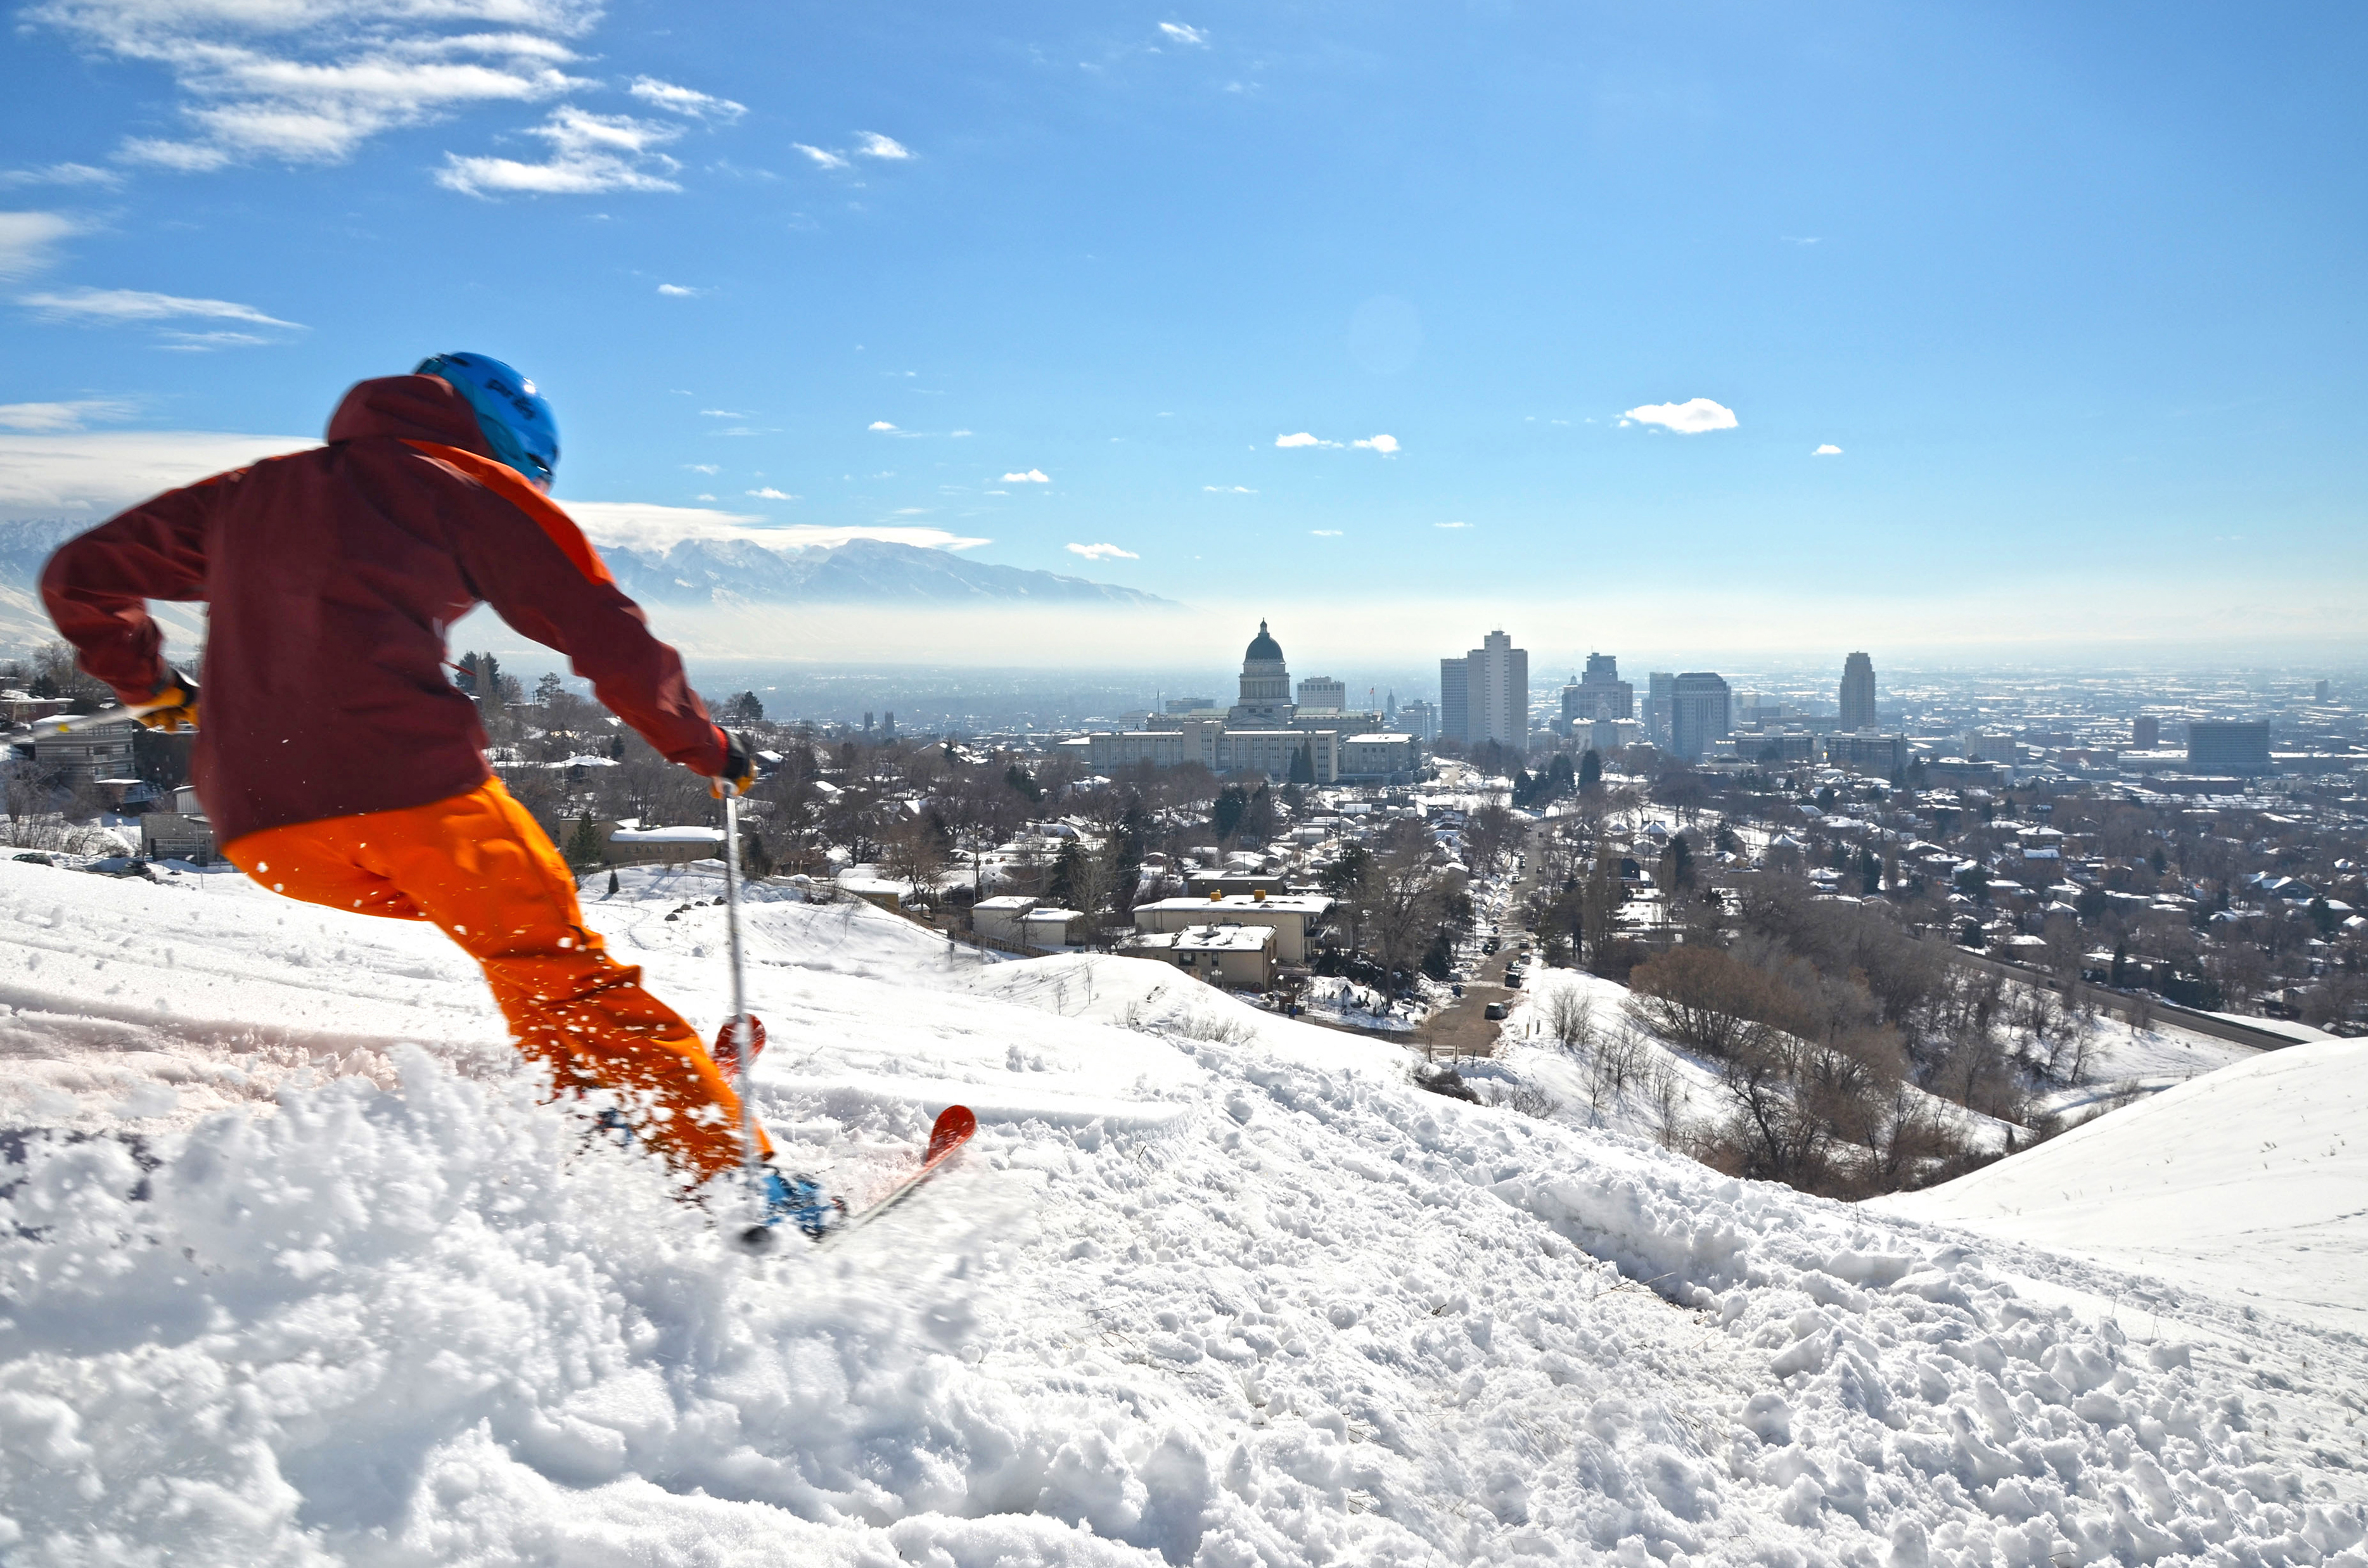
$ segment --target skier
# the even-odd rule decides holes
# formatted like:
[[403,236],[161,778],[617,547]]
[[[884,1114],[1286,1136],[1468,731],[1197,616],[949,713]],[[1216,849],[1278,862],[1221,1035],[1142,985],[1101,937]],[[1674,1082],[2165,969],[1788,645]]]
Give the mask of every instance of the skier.
[[[195,727],[199,685],[166,664],[144,599],[206,602],[210,630],[192,779],[228,859],[275,892],[331,907],[435,923],[480,962],[520,1051],[550,1066],[557,1091],[605,1101],[601,1118],[659,1150],[689,1186],[730,1170],[741,1156],[738,1099],[697,1035],[582,923],[574,879],[541,829],[487,767],[476,706],[445,677],[444,630],[483,600],[519,631],[565,654],[606,705],[666,756],[710,778],[715,794],[748,789],[755,770],[744,744],[711,721],[672,648],[656,639],[571,519],[546,496],[560,450],[551,408],[529,380],[483,354],[448,354],[351,389],[329,422],[326,446],[217,475],[137,506],[62,546],[42,573],[44,604],[86,670],[154,729]],[[778,1209],[786,1188],[767,1170]]]

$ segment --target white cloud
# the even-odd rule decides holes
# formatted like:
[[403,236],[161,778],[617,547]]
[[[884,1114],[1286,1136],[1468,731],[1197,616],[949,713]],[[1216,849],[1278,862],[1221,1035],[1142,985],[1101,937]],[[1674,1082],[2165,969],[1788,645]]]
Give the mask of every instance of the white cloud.
[[130,403],[108,400],[85,400],[67,402],[40,402],[0,404],[0,429],[31,433],[52,433],[82,430],[87,422],[113,420],[129,415],[133,410]]
[[892,138],[877,132],[858,131],[858,144],[854,150],[856,155],[888,161],[905,161],[913,159],[916,155],[907,148]]
[[1732,410],[1707,398],[1696,397],[1686,402],[1645,405],[1626,410],[1622,419],[1633,423],[1659,426],[1681,434],[1695,434],[1737,427],[1738,420]]
[[672,298],[695,298],[704,291],[699,289],[671,284],[659,284],[655,290],[661,296]]
[[688,470],[710,475],[714,475],[720,472],[720,465],[694,463],[683,465]]
[[1309,530],[1313,536],[1322,538],[1333,538],[1343,537],[1345,530],[1318,528]]
[[767,486],[746,492],[747,495],[756,498],[780,501],[794,501],[802,498],[771,486]]
[[488,103],[541,101],[595,85],[561,69],[577,58],[566,41],[587,30],[599,16],[596,0],[293,0],[283,3],[224,0],[183,5],[142,0],[50,0],[23,13],[28,20],[59,28],[94,51],[162,68],[174,83],[188,134],[183,139],[128,137],[116,154],[122,161],[196,173],[261,156],[296,163],[342,163],[374,135]]
[[868,431],[884,433],[899,433],[899,426],[891,422],[877,419],[867,426]]
[[61,186],[93,185],[115,189],[123,183],[121,176],[110,170],[69,161],[41,168],[0,171],[0,186],[57,185]]
[[733,122],[746,114],[746,105],[646,76],[636,77],[630,89],[632,96],[664,109],[691,118]]
[[0,212],[0,278],[22,277],[41,269],[49,264],[52,245],[77,231],[75,223],[59,214],[40,211]]
[[96,432],[36,431],[0,437],[0,519],[36,517],[86,517],[95,521],[157,493],[272,456],[318,446],[318,437],[192,431]]
[[182,142],[149,138],[126,138],[120,145],[115,156],[121,162],[184,173],[199,173],[216,171],[237,161],[233,153],[219,146],[195,142]]
[[1171,41],[1192,46],[1205,46],[1209,37],[1207,29],[1177,23],[1162,21],[1158,25],[1159,31]]
[[792,142],[793,149],[804,154],[816,165],[825,169],[844,169],[850,166],[848,159],[839,154],[805,143]]
[[1090,561],[1109,559],[1140,559],[1138,554],[1111,543],[1100,543],[1084,544],[1072,542],[1064,545],[1065,551]]
[[553,151],[546,162],[531,164],[507,158],[446,153],[446,166],[435,176],[438,185],[483,199],[495,194],[575,195],[617,191],[676,191],[681,187],[668,176],[682,165],[655,148],[680,136],[680,127],[626,116],[598,115],[564,105],[528,133],[547,140]]
[[1049,476],[1040,470],[1031,469],[1024,472],[1008,472],[1002,476],[1002,483],[1049,483]]
[[1476,526],[1467,521],[1455,520],[1438,523],[1432,525],[1437,528],[1452,530],[1462,530],[1473,528]]
[[[1309,432],[1304,432],[1279,435],[1273,444],[1277,449],[1341,449],[1344,443],[1320,438]],[[1372,450],[1385,455],[1395,455],[1402,449],[1401,444],[1395,437],[1385,434],[1378,434],[1370,437],[1354,439],[1345,445],[1350,448]]]
[[85,289],[60,293],[40,293],[20,297],[18,303],[53,317],[97,322],[124,322],[197,318],[228,320],[277,328],[299,328],[299,324],[274,318],[251,306],[220,300],[183,297],[131,290]]
[[953,437],[965,437],[973,436],[973,432],[967,428],[957,428],[949,433]]
[[208,352],[220,347],[261,346],[271,340],[253,334],[233,331],[214,331],[197,333],[167,328],[160,331],[160,347],[167,351],[194,353]]
[[1249,487],[1239,485],[1203,485],[1203,492],[1216,494],[1255,494],[1257,491]]
[[750,414],[716,408],[699,410],[701,416],[705,417],[743,420],[752,417]]
[[1843,455],[1842,449],[1838,445],[1828,444],[1823,444],[1816,448],[1812,455],[1819,457]]

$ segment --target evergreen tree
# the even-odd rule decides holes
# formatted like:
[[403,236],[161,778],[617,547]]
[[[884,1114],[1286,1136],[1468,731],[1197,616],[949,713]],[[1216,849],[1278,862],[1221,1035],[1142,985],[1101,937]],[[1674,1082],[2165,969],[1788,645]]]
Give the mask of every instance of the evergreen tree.
[[1047,887],[1047,895],[1055,904],[1070,908],[1080,895],[1085,879],[1084,853],[1077,839],[1064,840],[1056,858]]
[[1006,784],[1031,803],[1042,801],[1042,790],[1034,778],[1024,767],[1015,762],[1008,768],[1005,778]]
[[1546,794],[1549,799],[1565,799],[1575,791],[1576,777],[1569,755],[1557,753],[1549,766],[1546,777]]
[[612,896],[619,892],[620,885],[618,874],[615,870],[611,869],[609,876],[607,887],[607,892]]
[[580,819],[566,845],[564,857],[570,864],[579,867],[589,867],[597,864],[603,858],[604,847],[591,816],[586,812]]
[[1231,840],[1239,830],[1249,802],[1247,794],[1239,784],[1231,784],[1222,789],[1216,798],[1212,808],[1212,831],[1221,843]]
[[1289,769],[1288,782],[1294,785],[1313,785],[1315,781],[1312,740],[1303,742],[1302,746],[1293,753]]
[[1582,756],[1577,775],[1577,783],[1582,790],[1594,788],[1600,785],[1603,770],[1602,759],[1600,753],[1591,745]]

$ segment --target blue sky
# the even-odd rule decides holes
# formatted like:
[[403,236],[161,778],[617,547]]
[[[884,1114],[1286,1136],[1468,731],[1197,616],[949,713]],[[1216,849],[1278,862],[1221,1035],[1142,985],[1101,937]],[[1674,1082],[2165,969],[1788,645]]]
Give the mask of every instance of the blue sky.
[[455,347],[511,358],[556,401],[566,443],[557,494],[621,528],[765,528],[820,540],[882,530],[1147,588],[1233,615],[1269,606],[1385,645],[1409,630],[1458,649],[1506,619],[1534,645],[1817,649],[1841,617],[1899,647],[2361,645],[2363,134],[2368,18],[2357,6],[669,6],[530,0],[345,5],[292,0],[55,0],[17,9],[5,50],[0,159],[0,503],[17,514],[120,504],[114,489],[227,449],[210,435],[313,437],[345,384]]

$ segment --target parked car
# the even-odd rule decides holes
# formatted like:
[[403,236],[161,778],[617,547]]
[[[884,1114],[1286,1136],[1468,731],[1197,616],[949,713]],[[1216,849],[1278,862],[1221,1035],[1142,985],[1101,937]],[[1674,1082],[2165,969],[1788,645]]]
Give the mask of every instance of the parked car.
[[1484,1018],[1492,1021],[1497,1021],[1505,1019],[1508,1014],[1507,1008],[1503,1004],[1491,1002],[1484,1007]]

